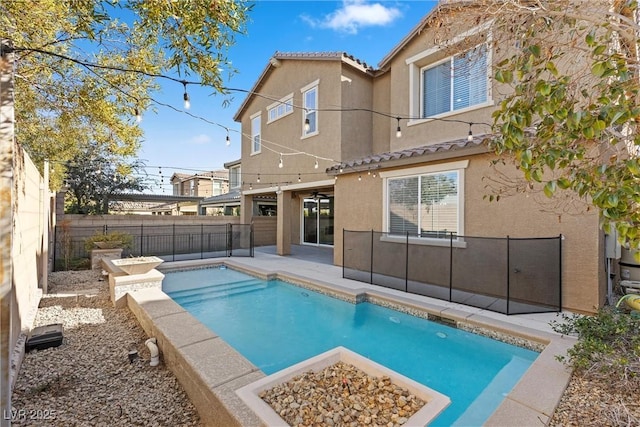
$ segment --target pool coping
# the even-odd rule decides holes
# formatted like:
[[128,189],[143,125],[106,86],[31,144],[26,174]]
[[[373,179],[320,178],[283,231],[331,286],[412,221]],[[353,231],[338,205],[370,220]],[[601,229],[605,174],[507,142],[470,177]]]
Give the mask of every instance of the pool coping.
[[[540,354],[484,425],[492,426],[510,425],[547,425],[571,377],[571,370],[558,360],[556,356],[563,356],[576,342],[575,338],[538,330],[525,326],[511,324],[481,313],[464,311],[453,306],[444,306],[428,302],[429,298],[416,298],[395,294],[384,288],[376,289],[369,287],[348,288],[286,271],[250,267],[231,259],[184,261],[163,264],[163,272],[224,265],[263,279],[278,279],[352,302],[368,301],[432,319],[443,321],[450,325],[504,340],[505,336],[514,338],[513,344],[536,347]],[[225,426],[231,425],[246,426],[263,425],[259,418],[235,394],[236,390],[262,378],[266,375],[212,331],[203,325],[159,289],[145,289],[129,293],[127,297],[128,306],[148,335],[156,337],[164,362],[174,373],[194,404],[205,424]],[[190,333],[184,334],[188,326]]]

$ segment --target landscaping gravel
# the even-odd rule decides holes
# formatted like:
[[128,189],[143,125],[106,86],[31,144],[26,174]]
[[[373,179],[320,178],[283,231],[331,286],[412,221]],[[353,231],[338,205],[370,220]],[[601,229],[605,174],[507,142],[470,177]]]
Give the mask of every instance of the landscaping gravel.
[[[12,396],[12,425],[104,426],[125,425],[200,426],[199,415],[172,373],[163,363],[155,367],[149,365],[150,352],[144,343],[148,338],[128,309],[115,309],[109,299],[108,284],[98,273],[90,271],[51,272],[49,282],[50,294],[43,297],[35,319],[35,326],[62,323],[64,328],[64,340],[62,346],[41,350],[33,350],[25,355]],[[137,350],[139,356],[130,363],[129,350]]]
[[286,383],[261,392],[260,397],[266,402],[291,426],[345,426],[356,427],[365,425],[395,427],[405,424],[409,418],[422,408],[426,402],[412,394],[406,389],[392,383],[389,377],[377,378],[369,375],[349,364],[339,362],[317,372],[308,372],[293,378]]

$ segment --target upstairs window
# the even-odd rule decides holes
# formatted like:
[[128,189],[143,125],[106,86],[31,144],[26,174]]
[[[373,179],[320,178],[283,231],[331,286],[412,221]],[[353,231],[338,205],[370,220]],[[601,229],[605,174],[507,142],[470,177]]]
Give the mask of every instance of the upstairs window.
[[292,113],[293,111],[293,94],[290,94],[277,102],[268,106],[267,108],[268,114],[268,124]]
[[259,114],[251,118],[251,154],[256,154],[261,152],[261,115]]
[[229,184],[230,188],[235,188],[240,187],[241,170],[240,166],[234,166],[229,169]]
[[303,107],[303,133],[302,131],[303,138],[314,135],[318,133],[318,110],[317,112],[318,104],[318,80],[302,89]]
[[435,65],[421,68],[422,103],[421,117],[426,118],[444,113],[463,109],[487,102],[488,98],[488,60],[487,47],[483,44],[462,54],[451,57]]

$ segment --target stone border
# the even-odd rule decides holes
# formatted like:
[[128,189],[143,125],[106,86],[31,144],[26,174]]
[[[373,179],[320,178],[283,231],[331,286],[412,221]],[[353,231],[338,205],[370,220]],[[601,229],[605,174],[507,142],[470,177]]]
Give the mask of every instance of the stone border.
[[406,425],[411,426],[423,426],[428,424],[442,412],[451,403],[450,398],[434,390],[341,346],[340,346],[296,364],[252,383],[239,389],[236,393],[258,416],[267,426],[288,426],[287,422],[280,417],[270,406],[258,396],[261,392],[283,384],[295,377],[310,371],[317,372],[338,362],[343,362],[354,366],[368,375],[379,378],[385,376],[390,377],[391,383],[407,390],[412,394],[426,402],[422,408],[407,420]]

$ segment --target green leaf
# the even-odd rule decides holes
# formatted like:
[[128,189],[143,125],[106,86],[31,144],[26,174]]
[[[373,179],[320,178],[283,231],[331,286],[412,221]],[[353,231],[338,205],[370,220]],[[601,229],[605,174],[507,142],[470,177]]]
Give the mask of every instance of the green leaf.
[[546,63],[545,68],[553,75],[557,77],[558,75],[558,71],[554,63],[550,61]]
[[592,46],[595,42],[595,34],[593,30],[587,34],[585,38],[587,45]]
[[541,50],[540,46],[536,45],[531,45],[529,48],[529,50],[536,58],[540,56]]
[[556,182],[554,181],[551,181],[547,182],[543,189],[544,194],[548,197],[551,198],[555,192],[556,190]]
[[601,62],[597,62],[593,64],[591,68],[591,72],[594,76],[598,77],[602,77],[606,73],[607,69],[603,63]]
[[601,54],[607,50],[608,46],[604,45],[598,45],[593,51],[593,55],[596,56]]

